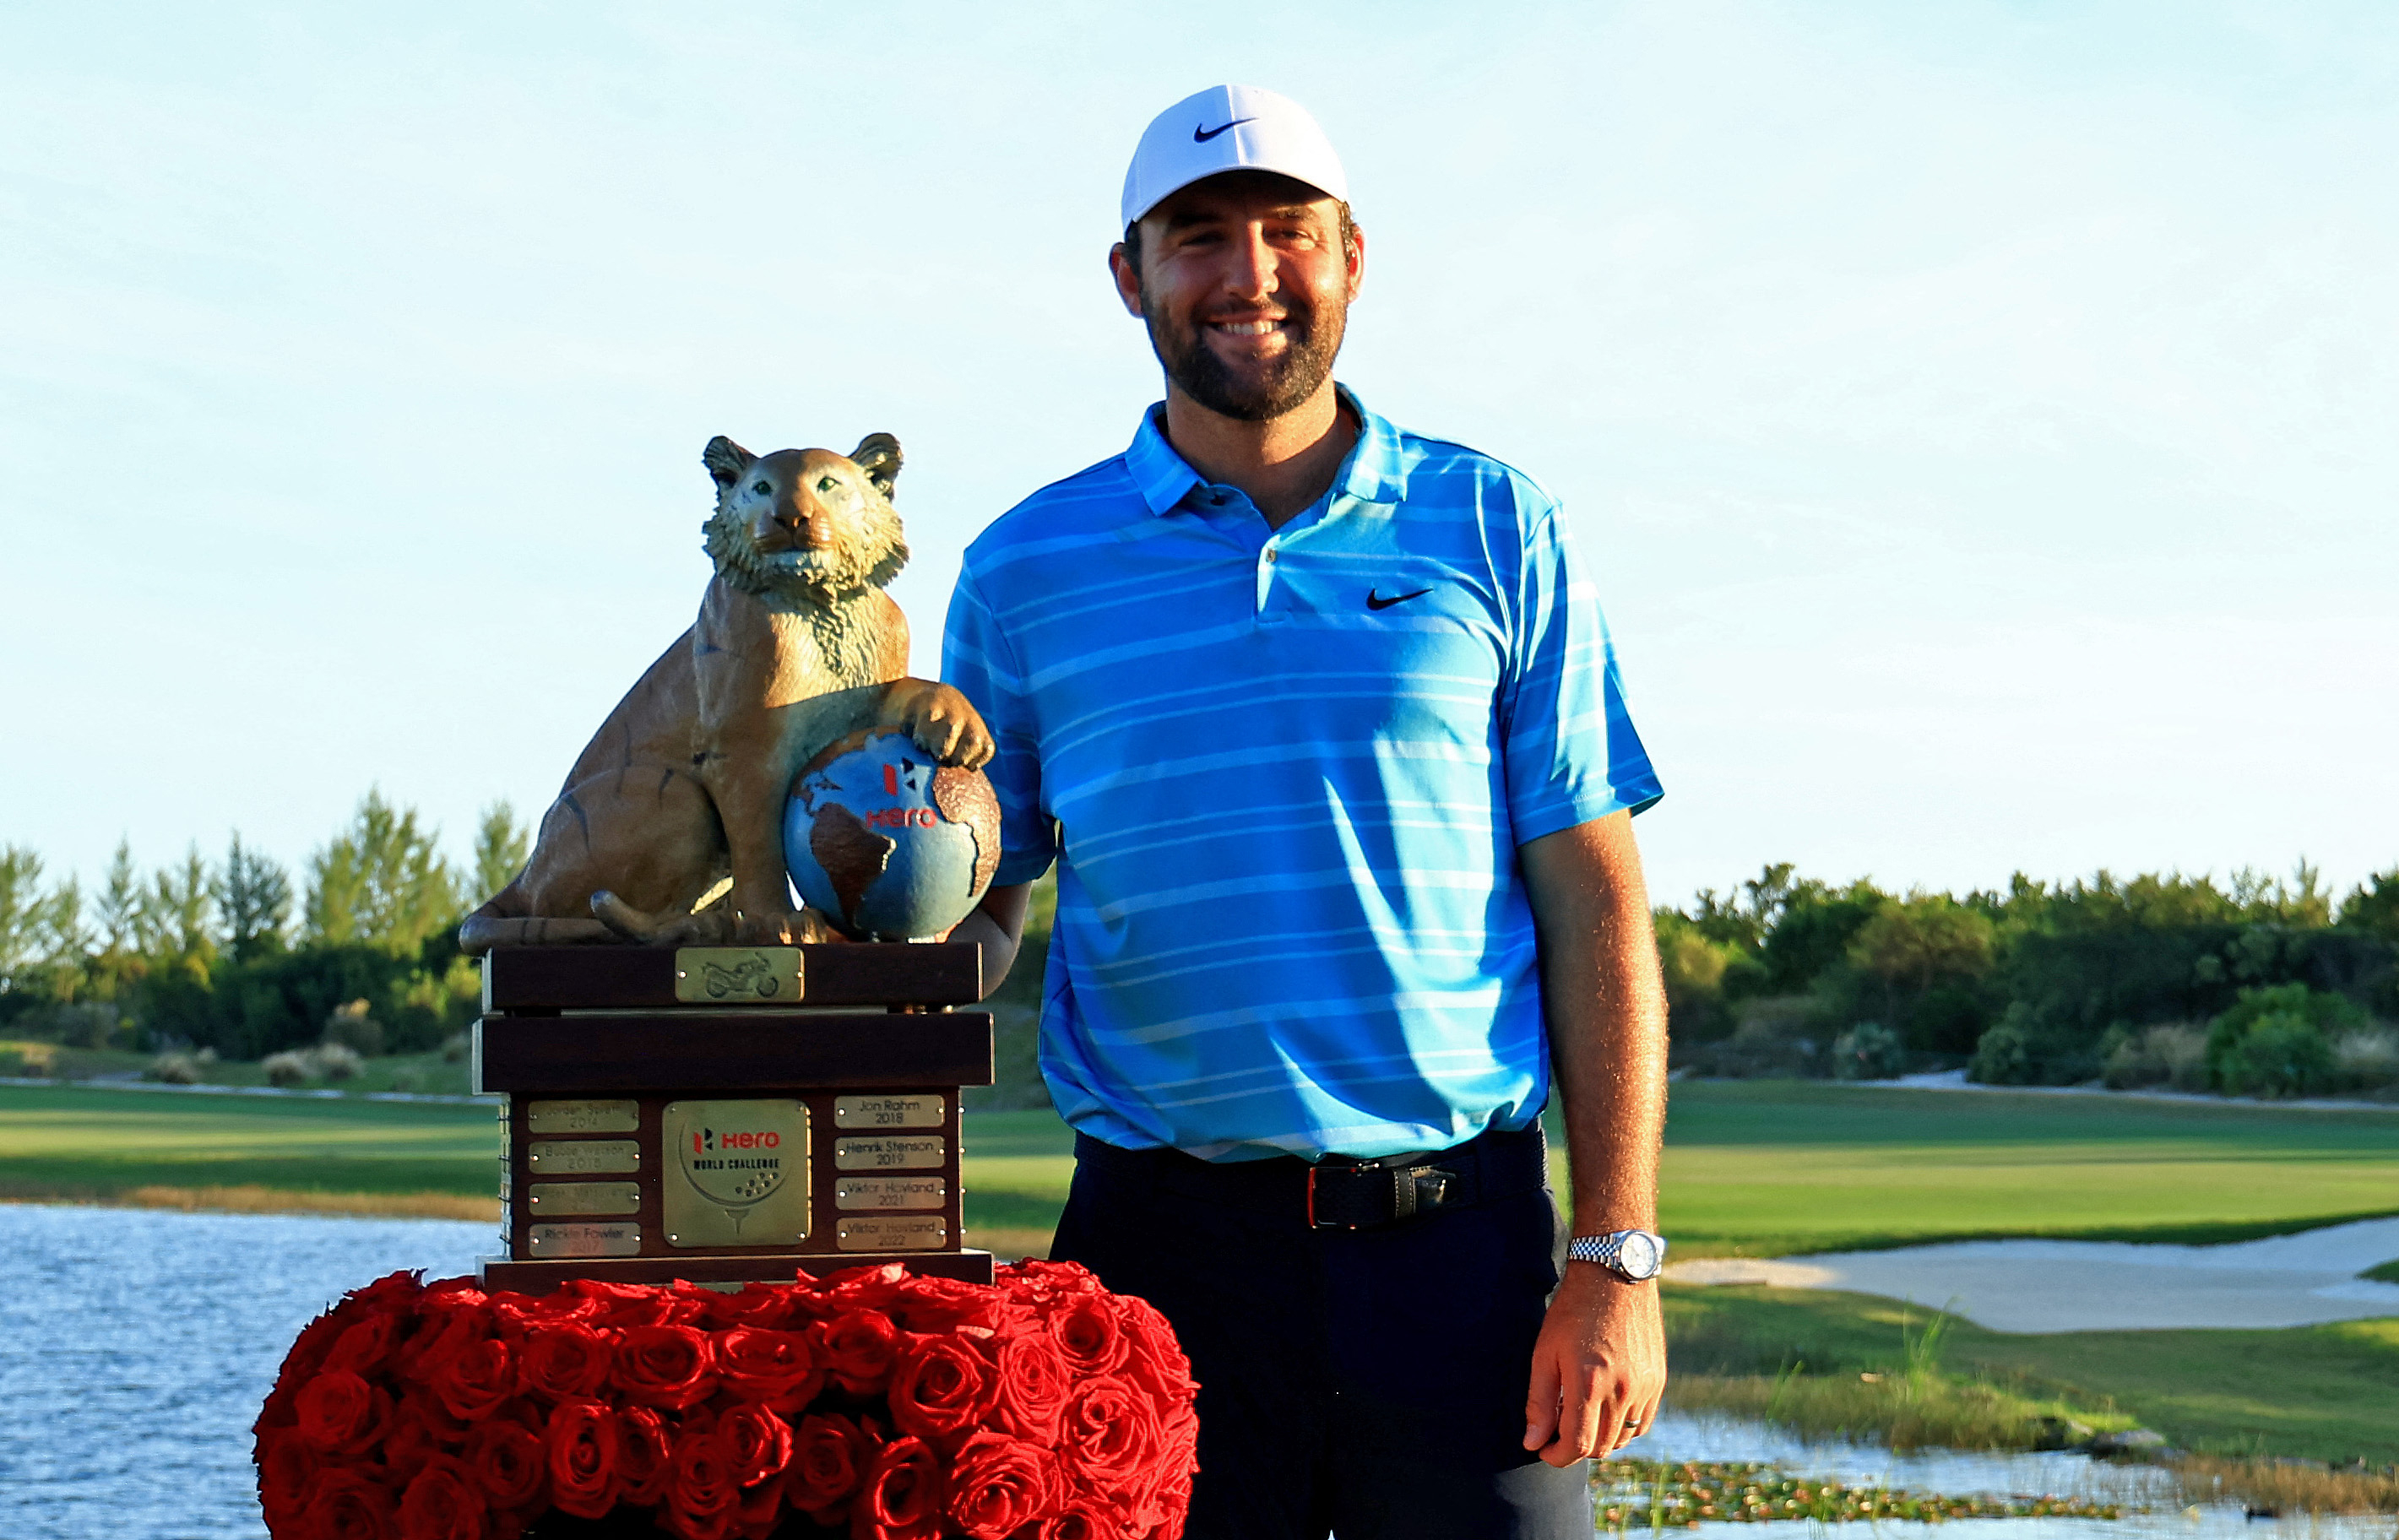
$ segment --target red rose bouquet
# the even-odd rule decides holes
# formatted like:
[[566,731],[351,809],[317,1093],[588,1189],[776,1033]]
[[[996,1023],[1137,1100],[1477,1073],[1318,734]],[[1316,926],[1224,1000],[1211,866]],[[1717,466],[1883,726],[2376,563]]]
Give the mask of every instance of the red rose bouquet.
[[1032,1262],[1003,1267],[992,1287],[912,1276],[896,1264],[723,1291],[578,1281],[537,1297],[396,1274],[352,1293],[302,1331],[254,1428],[263,1512],[276,1540],[517,1540],[551,1515],[646,1521],[684,1540],[845,1535],[853,1540],[1171,1540],[1181,1533],[1196,1463],[1195,1383],[1168,1323],[1142,1300],[1108,1293],[1079,1265]]

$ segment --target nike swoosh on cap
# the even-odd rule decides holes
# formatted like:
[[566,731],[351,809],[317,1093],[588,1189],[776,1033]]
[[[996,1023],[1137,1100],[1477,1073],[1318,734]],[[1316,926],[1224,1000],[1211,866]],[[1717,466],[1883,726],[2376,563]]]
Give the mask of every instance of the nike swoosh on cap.
[[1430,592],[1432,588],[1429,587],[1407,593],[1387,598],[1381,596],[1378,589],[1370,588],[1367,603],[1371,609],[1378,611]]
[[1195,124],[1193,138],[1195,142],[1205,142],[1241,124],[1255,121],[1254,117],[1244,117],[1231,120],[1212,129]]

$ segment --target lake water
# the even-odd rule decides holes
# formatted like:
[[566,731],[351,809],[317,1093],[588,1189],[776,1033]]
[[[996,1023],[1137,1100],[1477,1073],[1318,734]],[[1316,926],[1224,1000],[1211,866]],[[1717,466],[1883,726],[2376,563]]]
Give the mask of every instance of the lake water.
[[425,1268],[430,1277],[471,1272],[475,1257],[497,1249],[490,1224],[283,1216],[224,1215],[0,1204],[0,1536],[9,1540],[213,1540],[265,1536],[256,1505],[249,1428],[292,1338],[342,1292],[400,1268]]
[[[497,1238],[486,1224],[0,1205],[0,1540],[261,1540],[248,1431],[284,1353],[301,1328],[346,1290],[400,1268],[423,1268],[430,1277],[466,1274]],[[1755,1425],[1668,1414],[1628,1452],[1655,1459],[1766,1460],[1795,1473],[1942,1493],[2075,1495],[2155,1505],[2153,1512],[2119,1520],[1968,1520],[1937,1526],[1884,1522],[1873,1533],[1940,1530],[1944,1540],[2391,1540],[2390,1518],[2243,1523],[2237,1506],[2182,1510],[2151,1469],[2104,1466],[2072,1455],[1996,1455],[1937,1452],[1908,1455],[1844,1443],[1809,1443]]]

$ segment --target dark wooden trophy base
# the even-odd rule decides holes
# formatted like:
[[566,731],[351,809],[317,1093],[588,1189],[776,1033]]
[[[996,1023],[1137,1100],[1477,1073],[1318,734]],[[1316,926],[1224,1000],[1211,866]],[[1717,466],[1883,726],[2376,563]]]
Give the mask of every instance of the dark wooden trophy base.
[[484,959],[484,1011],[474,1031],[475,1088],[502,1094],[502,1225],[508,1254],[481,1260],[483,1287],[541,1293],[569,1279],[726,1285],[896,1262],[926,1275],[990,1282],[992,1255],[961,1246],[958,1089],[993,1082],[992,1018],[950,1007],[982,998],[981,949],[969,943],[742,948],[568,947],[496,949]]

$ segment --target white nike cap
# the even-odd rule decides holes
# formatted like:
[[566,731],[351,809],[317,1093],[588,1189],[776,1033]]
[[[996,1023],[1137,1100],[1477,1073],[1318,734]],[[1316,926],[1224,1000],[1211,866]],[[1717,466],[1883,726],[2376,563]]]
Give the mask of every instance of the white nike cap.
[[1122,196],[1122,225],[1132,225],[1173,193],[1200,180],[1224,172],[1247,169],[1277,173],[1303,182],[1339,200],[1348,201],[1346,176],[1338,158],[1320,126],[1303,106],[1275,92],[1249,86],[1228,85],[1205,89],[1172,106],[1153,120],[1140,140],[1126,176]]

